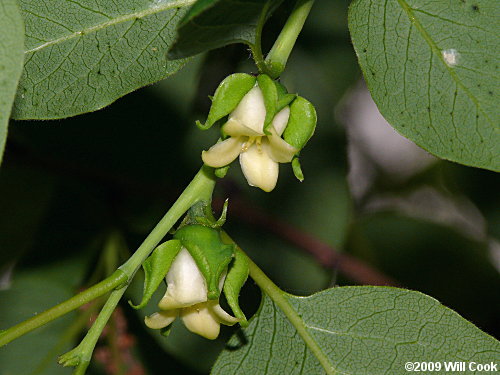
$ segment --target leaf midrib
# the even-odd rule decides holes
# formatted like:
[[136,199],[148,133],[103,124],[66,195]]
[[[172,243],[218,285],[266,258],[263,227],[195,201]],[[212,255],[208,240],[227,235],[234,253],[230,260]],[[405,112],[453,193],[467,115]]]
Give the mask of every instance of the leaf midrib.
[[[441,53],[441,51],[437,46],[432,38],[427,32],[414,14],[413,10],[405,0],[396,0],[406,14],[410,22],[415,25],[415,26],[429,46],[434,54],[436,55],[457,85],[461,88],[484,116],[489,123],[494,126],[493,122],[486,113],[481,106],[478,100],[462,82],[453,69],[451,69],[445,61]],[[496,127],[497,131],[500,128]]]
[[291,304],[289,298],[296,297],[281,292],[280,298],[273,297],[274,301],[283,312],[290,322],[295,328],[307,346],[318,360],[328,375],[333,375],[342,374],[334,366],[328,357],[321,348],[309,331],[308,327],[302,318]]
[[191,6],[196,0],[179,0],[163,4],[154,4],[153,2],[151,7],[138,11],[117,17],[108,21],[97,24],[67,35],[48,41],[32,49],[25,50],[25,54],[36,52],[50,46],[54,45],[94,32],[125,22],[155,14],[160,13],[173,8],[179,8]]

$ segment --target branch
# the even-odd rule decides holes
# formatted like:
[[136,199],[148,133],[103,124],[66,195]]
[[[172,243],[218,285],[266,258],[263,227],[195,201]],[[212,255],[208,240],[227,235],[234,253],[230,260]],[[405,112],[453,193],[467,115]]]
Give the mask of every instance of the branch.
[[[263,228],[275,234],[308,253],[314,257],[320,265],[326,268],[335,268],[354,282],[364,285],[380,285],[399,286],[398,282],[358,259],[350,255],[338,252],[335,248],[321,241],[309,234],[285,222],[278,218],[268,214],[253,205],[248,204],[242,200],[237,198],[230,201],[229,208],[234,217],[246,222],[254,226]],[[222,208],[223,200],[214,199],[214,207],[218,209]]]

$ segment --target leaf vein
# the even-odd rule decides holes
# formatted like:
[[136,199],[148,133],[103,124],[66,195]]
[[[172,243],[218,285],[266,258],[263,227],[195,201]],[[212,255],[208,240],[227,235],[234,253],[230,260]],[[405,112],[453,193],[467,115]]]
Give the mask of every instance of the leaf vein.
[[163,12],[175,8],[186,7],[192,5],[196,0],[177,0],[165,4],[157,5],[138,11],[130,13],[102,23],[97,24],[61,37],[53,39],[33,48],[26,50],[25,53],[32,53],[53,45],[67,41],[81,36],[90,33],[125,22]]

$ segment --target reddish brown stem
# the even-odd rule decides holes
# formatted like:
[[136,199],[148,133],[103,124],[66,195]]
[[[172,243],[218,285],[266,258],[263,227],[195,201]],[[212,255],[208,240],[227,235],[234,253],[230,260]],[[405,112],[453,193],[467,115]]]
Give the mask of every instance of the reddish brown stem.
[[[348,254],[341,253],[331,246],[321,241],[309,234],[279,219],[268,214],[252,205],[252,206],[239,199],[231,199],[229,209],[233,217],[246,222],[252,225],[264,228],[289,242],[313,256],[317,262],[326,268],[336,268],[344,275],[355,282],[364,285],[382,285],[399,286],[396,281],[367,264],[356,258]],[[216,199],[213,206],[217,209],[222,208],[223,200]]]

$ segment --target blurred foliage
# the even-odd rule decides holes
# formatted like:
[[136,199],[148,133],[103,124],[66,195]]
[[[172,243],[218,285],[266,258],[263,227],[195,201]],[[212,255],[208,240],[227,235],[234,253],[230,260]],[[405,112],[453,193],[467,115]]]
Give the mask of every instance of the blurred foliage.
[[[227,231],[285,291],[306,295],[334,284],[353,284],[333,269],[324,269],[309,255],[289,244],[286,239],[248,225],[243,219],[246,213],[231,207],[231,200],[241,200],[279,221],[293,225],[341,251],[345,250],[397,280],[402,286],[428,293],[493,335],[499,335],[499,277],[489,243],[500,236],[500,202],[496,198],[500,187],[498,175],[441,161],[403,182],[379,172],[374,184],[362,201],[352,199],[347,181],[347,142],[344,127],[337,121],[334,110],[361,77],[346,27],[347,0],[334,2],[318,1],[292,55],[282,80],[291,92],[298,92],[316,105],[319,120],[316,135],[300,155],[306,180],[300,184],[293,176],[290,165],[281,165],[278,187],[269,195],[247,185],[237,164],[231,167],[227,176],[216,189],[216,198],[230,198]],[[103,110],[59,121],[12,123],[0,177],[0,287],[0,330],[7,327],[70,296],[103,266],[99,257],[105,236],[120,231],[131,251],[136,248],[190,180],[201,164],[200,154],[218,138],[217,129],[201,133],[194,125],[194,119],[205,119],[210,103],[208,97],[225,76],[235,71],[255,71],[246,48],[237,45],[214,51],[194,59],[178,75],[130,94]],[[238,328],[225,328],[215,344],[189,333],[177,323],[168,339],[146,329],[142,323],[144,314],[154,311],[161,294],[160,289],[145,310],[135,313],[124,301],[122,308],[127,319],[127,329],[135,341],[133,352],[148,374],[163,374],[167,369],[176,374],[207,373],[227,338]],[[466,197],[478,210],[487,224],[482,237],[471,238],[458,229],[391,209],[378,212],[367,209],[369,201],[383,194],[401,198],[425,186],[454,196]],[[0,375],[32,373],[75,318],[74,313],[0,349]],[[248,317],[256,311],[260,301],[259,289],[250,280],[242,291],[242,305]],[[264,46],[269,46],[286,18],[286,13],[277,13],[265,29]],[[66,343],[53,357],[47,374],[70,374],[68,369],[56,370],[55,359],[72,343]],[[135,302],[140,301],[141,277],[139,273],[127,296]],[[103,374],[103,369],[95,363],[88,373]],[[125,249],[115,255],[122,261],[127,255]],[[34,356],[28,361],[24,359],[26,351]]]

